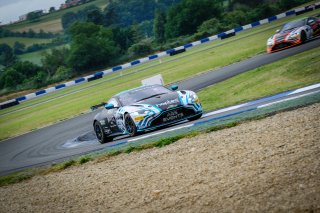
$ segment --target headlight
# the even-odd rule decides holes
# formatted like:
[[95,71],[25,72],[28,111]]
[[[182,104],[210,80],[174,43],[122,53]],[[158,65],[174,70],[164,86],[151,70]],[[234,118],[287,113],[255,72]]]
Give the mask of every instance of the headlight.
[[200,103],[198,96],[194,93],[190,95],[189,98],[189,102],[192,103]]
[[269,47],[274,45],[274,43],[273,36],[267,40],[267,46],[269,46]]

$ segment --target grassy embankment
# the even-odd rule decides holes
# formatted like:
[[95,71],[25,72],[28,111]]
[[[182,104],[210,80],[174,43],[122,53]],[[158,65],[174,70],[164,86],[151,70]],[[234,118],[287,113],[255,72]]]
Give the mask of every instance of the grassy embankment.
[[40,17],[39,21],[35,22],[25,21],[5,26],[5,28],[13,31],[17,31],[21,32],[30,30],[31,29],[37,32],[41,29],[45,31],[46,32],[55,32],[53,33],[61,32],[62,30],[61,22],[61,18],[65,13],[70,12],[76,12],[83,9],[88,6],[92,5],[96,5],[98,7],[103,8],[107,5],[107,1],[105,0],[95,0],[95,1],[85,4],[54,12]]
[[[271,25],[267,25],[244,32],[235,37],[221,41],[216,42],[190,50],[183,54],[176,56],[180,60],[171,61],[138,73],[115,80],[103,83],[107,80],[120,74],[116,73],[108,77],[96,81],[66,89],[56,93],[34,100],[26,102],[20,105],[0,112],[0,139],[4,139],[37,128],[86,112],[91,105],[104,101],[113,95],[121,91],[140,85],[140,81],[143,79],[159,73],[163,75],[165,82],[169,83],[184,79],[203,72],[230,64],[250,57],[265,51],[265,43],[267,38],[274,33],[275,29],[278,25],[297,17],[292,17],[288,19],[275,22]],[[231,104],[251,98],[256,98],[274,92],[280,92],[287,89],[317,82],[319,82],[319,76],[306,74],[305,80],[290,78],[290,75],[287,80],[276,87],[268,88],[263,94],[255,93],[249,96],[245,93],[233,92],[227,91],[235,96],[225,99],[223,103],[215,100],[213,106],[205,99],[215,96],[216,92],[208,91],[208,97],[201,97],[206,94],[200,93],[200,97],[204,104],[206,110],[218,108],[227,104]],[[63,97],[26,109],[10,114],[4,115],[2,114],[23,107],[67,93],[90,85],[94,86],[73,94]],[[155,61],[122,72],[124,74],[133,72],[144,67],[148,67],[160,62]],[[163,62],[173,59],[169,57],[162,59]],[[219,45],[225,43],[227,44],[212,49],[211,47]],[[240,38],[244,37],[242,40],[236,41],[229,43],[229,42]],[[275,75],[271,75],[267,78],[279,78]],[[221,97],[227,97],[223,94],[221,89]],[[240,95],[243,97],[236,99],[235,97]],[[255,34],[254,36],[246,37],[251,34]],[[246,82],[246,77],[241,80]],[[316,66],[310,69],[316,69]],[[252,81],[256,81],[255,77]],[[286,78],[286,76],[281,77]],[[238,83],[233,84],[238,85]]]

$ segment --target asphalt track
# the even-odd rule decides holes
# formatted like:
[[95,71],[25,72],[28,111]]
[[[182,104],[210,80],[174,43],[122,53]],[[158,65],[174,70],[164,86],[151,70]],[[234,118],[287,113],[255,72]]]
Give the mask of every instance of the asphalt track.
[[[123,138],[117,139],[111,143],[100,145],[94,137],[92,126],[92,120],[97,111],[86,114],[82,115],[72,119],[19,136],[2,142],[0,142],[0,175],[4,175],[26,168],[37,166],[51,164],[75,156],[106,148],[127,139]],[[279,52],[271,54],[262,54],[246,60],[185,80],[178,83],[180,89],[188,89],[196,91],[244,72],[248,71],[266,64],[274,62],[282,59],[320,46],[320,39],[316,39],[302,45]],[[235,113],[242,110],[246,110],[247,105],[239,108],[209,114],[202,117],[201,121],[225,115],[227,113]],[[178,128],[182,125],[187,125],[184,121],[183,123],[166,129],[167,130]],[[256,103],[257,106],[272,102],[267,100],[262,103]],[[147,137],[150,134],[155,134],[155,131],[142,135]],[[282,97],[276,100],[284,99]],[[192,125],[192,122],[187,123]],[[316,92],[320,91],[318,88]]]

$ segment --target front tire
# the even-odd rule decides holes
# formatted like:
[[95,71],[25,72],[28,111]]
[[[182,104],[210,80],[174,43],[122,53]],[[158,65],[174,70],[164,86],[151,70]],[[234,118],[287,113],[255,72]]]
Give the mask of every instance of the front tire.
[[199,114],[190,118],[188,118],[189,121],[193,121],[198,119],[201,118],[202,114],[203,113]]
[[110,142],[114,139],[112,137],[108,137],[104,131],[103,128],[99,122],[95,122],[94,125],[94,130],[96,134],[96,136],[99,142],[102,144],[109,142]]
[[302,30],[300,38],[301,42],[301,43],[305,43],[307,39],[306,33],[303,31]]
[[137,134],[137,128],[134,122],[131,117],[127,112],[124,117],[124,121],[125,127],[127,131],[129,136],[136,136]]

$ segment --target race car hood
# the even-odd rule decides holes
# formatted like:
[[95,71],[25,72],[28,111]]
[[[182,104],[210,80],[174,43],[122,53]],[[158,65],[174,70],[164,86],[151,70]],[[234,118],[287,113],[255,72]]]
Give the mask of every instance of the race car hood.
[[140,105],[141,104],[146,105],[150,105],[155,106],[161,109],[161,110],[165,110],[176,107],[180,105],[181,105],[180,99],[178,93],[175,92],[164,94],[157,96],[153,97],[140,101],[135,104],[130,105],[139,107]]
[[285,41],[286,37],[290,34],[293,34],[297,32],[298,30],[299,32],[300,27],[296,27],[298,28],[293,28],[289,30],[287,30],[283,32],[278,33],[274,35],[275,42],[277,42],[277,43]]

